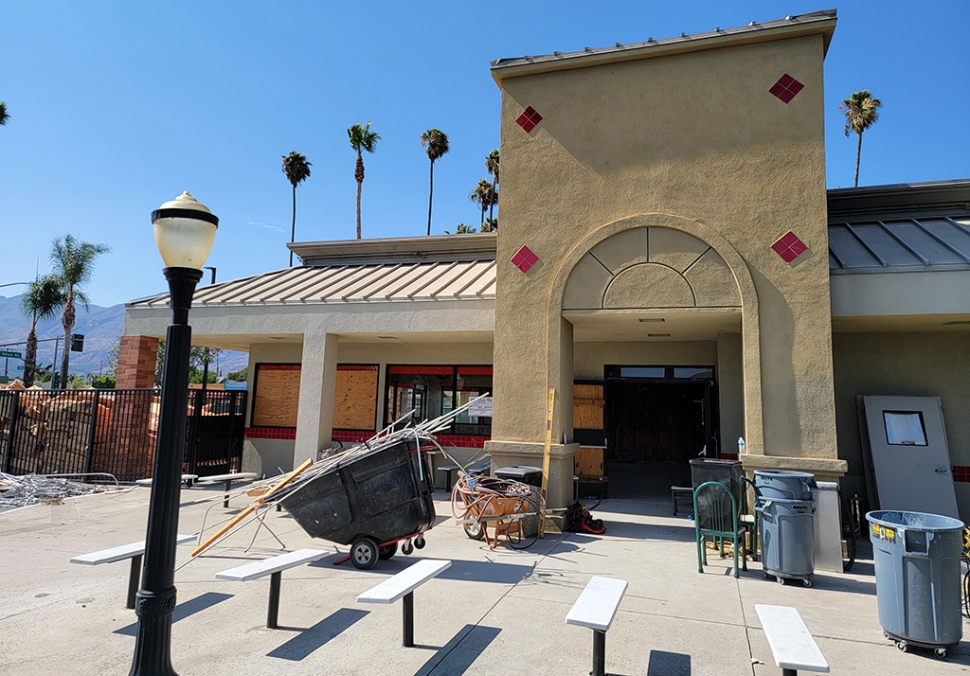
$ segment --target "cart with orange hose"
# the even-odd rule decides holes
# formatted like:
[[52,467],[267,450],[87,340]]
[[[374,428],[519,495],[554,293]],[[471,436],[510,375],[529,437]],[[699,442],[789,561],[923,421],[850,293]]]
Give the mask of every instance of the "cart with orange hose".
[[[505,536],[510,547],[517,549],[524,549],[532,545],[538,537],[538,520],[542,512],[543,501],[539,492],[529,485],[513,480],[462,473],[452,492],[452,510],[456,520],[462,523],[467,536],[472,539],[483,540],[493,549],[498,543],[500,536]],[[490,525],[494,529],[490,538],[488,529]]]

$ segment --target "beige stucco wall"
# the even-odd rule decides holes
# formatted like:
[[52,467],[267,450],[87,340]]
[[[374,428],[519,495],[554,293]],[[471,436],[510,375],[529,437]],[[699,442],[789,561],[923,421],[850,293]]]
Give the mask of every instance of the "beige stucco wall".
[[717,366],[717,344],[709,341],[675,342],[613,342],[591,343],[579,342],[574,344],[575,364],[574,373],[576,379],[602,380],[604,376],[604,365],[640,365]]
[[[543,436],[547,387],[567,387],[567,374],[560,369],[563,337],[559,327],[562,281],[585,253],[604,239],[596,233],[638,227],[679,229],[711,245],[730,267],[742,296],[745,430],[749,453],[814,458],[837,473],[831,356],[822,87],[823,35],[819,35],[503,79],[501,229],[498,241],[498,295],[495,316],[495,438],[502,441],[540,442]],[[787,265],[769,246],[791,228],[809,248],[794,265]],[[786,71],[806,86],[787,106],[766,91]],[[525,274],[508,262],[523,244],[534,251],[541,261]],[[544,115],[538,129],[527,135],[514,121],[527,105]],[[564,417],[556,416],[554,439],[568,429]]]
[[[849,462],[848,475],[842,479],[843,491],[848,495],[865,493],[864,471],[856,403],[856,395],[936,396],[941,398],[951,465],[970,465],[970,381],[970,343],[966,333],[938,332],[934,333],[837,333],[833,335],[835,378],[835,397],[838,427],[838,455]],[[957,496],[960,513],[965,520],[970,518],[970,483],[956,483]]]

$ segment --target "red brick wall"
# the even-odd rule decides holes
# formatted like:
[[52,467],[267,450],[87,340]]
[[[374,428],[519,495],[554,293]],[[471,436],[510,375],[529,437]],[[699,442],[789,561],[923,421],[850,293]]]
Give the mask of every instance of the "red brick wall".
[[154,377],[157,351],[159,339],[148,336],[122,336],[120,340],[116,387],[120,389],[137,388],[150,388],[154,386]]

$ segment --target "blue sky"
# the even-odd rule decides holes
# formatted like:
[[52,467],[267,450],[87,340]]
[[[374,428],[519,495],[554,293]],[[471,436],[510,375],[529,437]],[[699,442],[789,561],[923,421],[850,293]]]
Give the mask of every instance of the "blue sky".
[[[435,165],[434,234],[479,221],[477,209],[466,196],[485,173],[483,157],[499,144],[499,91],[489,74],[490,59],[629,43],[769,20],[828,7],[804,2],[544,2],[275,2],[52,2],[5,2],[0,27],[0,100],[6,101],[11,118],[0,134],[0,284],[26,280],[49,269],[47,255],[52,239],[69,232],[87,241],[109,244],[114,251],[100,260],[88,291],[94,304],[111,305],[166,289],[148,217],[154,208],[188,189],[222,219],[210,261],[223,281],[287,266],[292,192],[281,170],[281,156],[294,149],[309,156],[313,175],[298,190],[297,240],[351,239],[355,229],[354,154],[347,141],[346,127],[371,120],[382,137],[375,154],[364,158],[363,233],[365,238],[425,234],[429,162],[417,139],[429,127],[439,127],[450,136],[451,152]],[[853,2],[838,6],[839,22],[826,62],[826,130],[828,186],[852,186],[855,140],[845,138],[838,103],[852,92],[866,87],[883,101],[880,120],[864,137],[860,185],[969,178],[970,42],[970,1]],[[22,287],[0,288],[1,295],[17,295]]]

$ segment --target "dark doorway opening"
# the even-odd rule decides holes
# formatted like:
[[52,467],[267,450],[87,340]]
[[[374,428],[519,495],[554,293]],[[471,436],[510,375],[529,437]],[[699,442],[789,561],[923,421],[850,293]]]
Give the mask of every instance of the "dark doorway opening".
[[610,483],[610,494],[616,497],[669,499],[671,485],[690,486],[690,460],[706,452],[706,457],[717,457],[717,407],[713,367],[607,367],[606,371],[606,401],[607,435],[606,470]]

